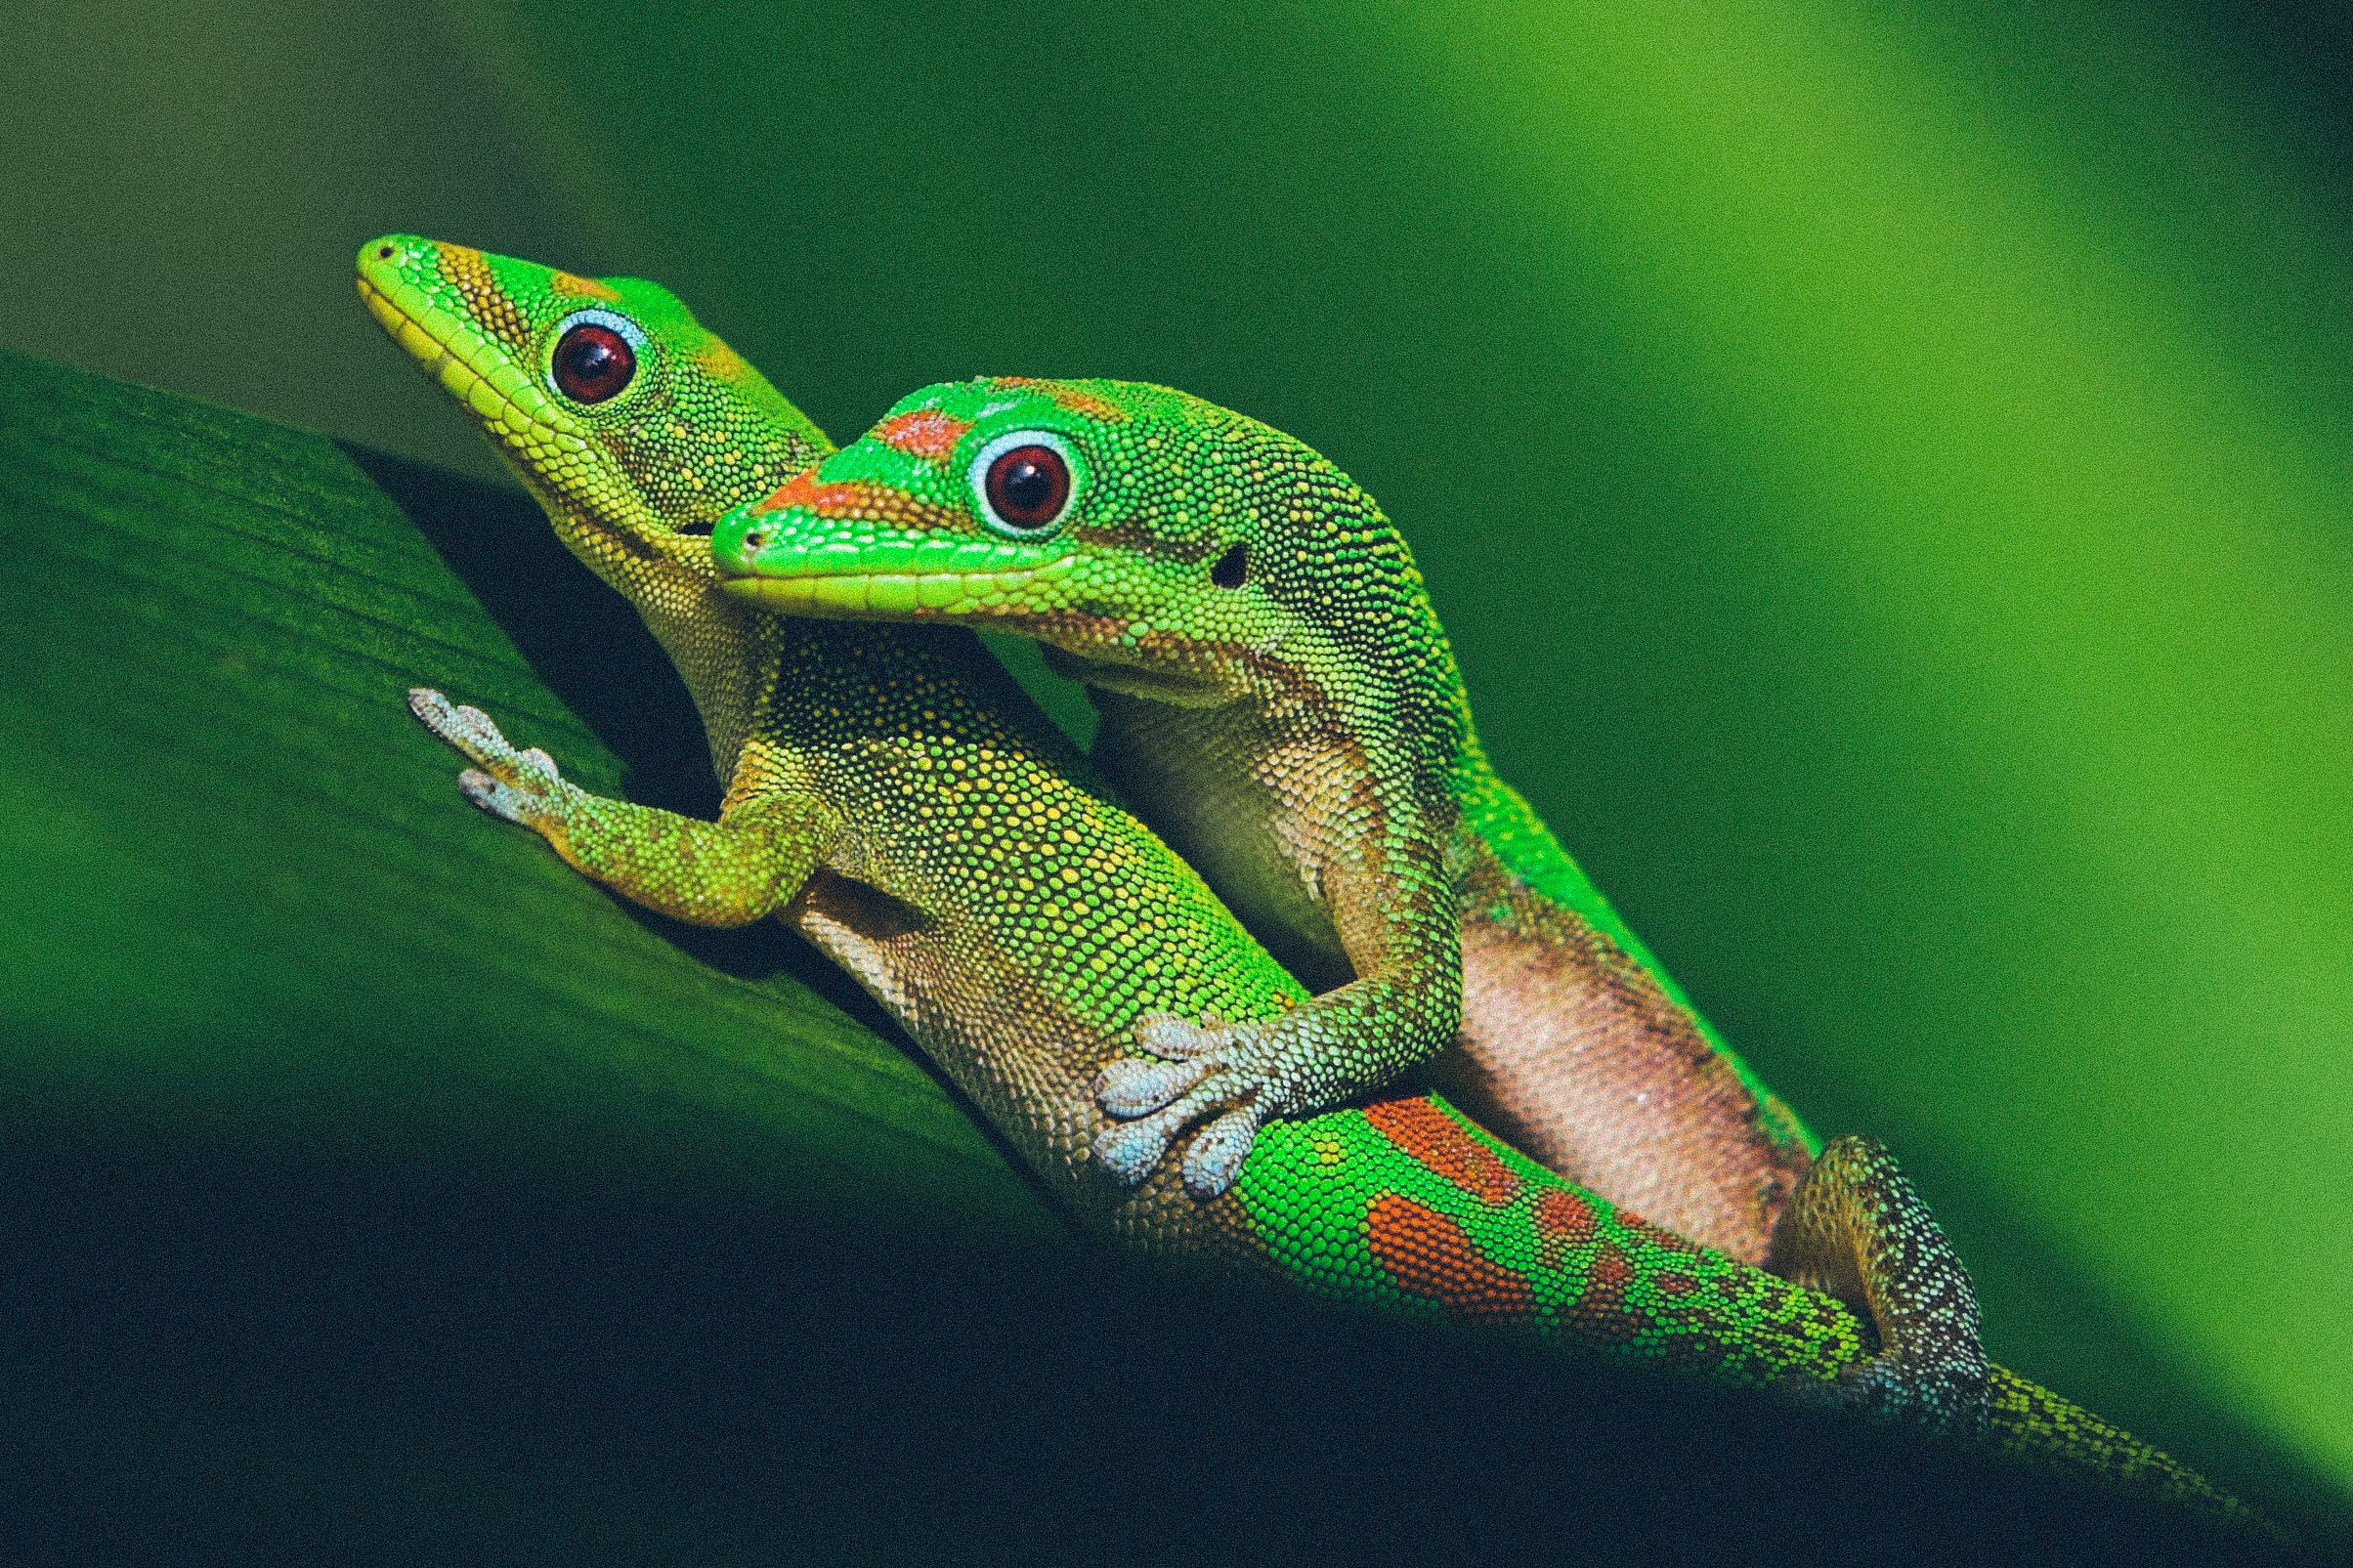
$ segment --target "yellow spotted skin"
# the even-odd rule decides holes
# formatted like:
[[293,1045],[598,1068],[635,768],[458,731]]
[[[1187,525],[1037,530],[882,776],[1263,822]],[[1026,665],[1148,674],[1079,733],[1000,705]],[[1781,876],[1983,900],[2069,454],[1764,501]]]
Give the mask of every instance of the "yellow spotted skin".
[[[1133,1185],[1102,1169],[1091,1148],[1116,1122],[1098,1107],[1093,1081],[1146,1015],[1270,1021],[1297,1011],[1308,994],[1239,928],[1205,883],[1127,812],[964,629],[846,624],[762,614],[720,592],[703,533],[721,508],[774,484],[777,465],[823,455],[823,437],[653,284],[581,278],[412,236],[390,235],[361,250],[361,292],[391,332],[509,454],[575,553],[635,604],[675,657],[704,712],[727,796],[716,824],[587,794],[563,781],[552,758],[511,745],[487,716],[422,688],[410,696],[419,718],[473,762],[460,785],[485,810],[538,830],[572,864],[636,901],[712,925],[779,916],[856,976],[978,1106],[1082,1224],[1130,1248],[1219,1269],[1278,1278],[1327,1295],[1739,1382],[1853,1392],[1913,1335],[1904,1302],[1860,1316],[1841,1300],[1658,1229],[1558,1178],[1430,1094],[1399,1094],[1267,1128],[1225,1192],[1206,1201],[1187,1192],[1173,1160]],[[579,446],[509,423],[517,372],[558,399],[549,364],[567,321],[589,307],[631,316],[642,385],[569,415]],[[2027,1424],[1986,1430],[1971,1412],[1912,1412],[1931,1426],[2042,1455],[2052,1446]],[[2162,1491],[2225,1505],[2189,1472],[2168,1467]],[[1870,1175],[1906,1214],[1918,1208],[1890,1162]]]
[[[1191,1119],[1298,1115],[1386,1084],[1419,1062],[1448,1096],[1559,1172],[1737,1256],[1763,1261],[1777,1218],[1819,1145],[1721,1040],[1484,755],[1453,656],[1406,543],[1370,496],[1305,445],[1254,420],[1176,391],[1136,383],[986,378],[920,390],[864,438],[720,523],[713,551],[745,602],[805,615],[977,622],[1039,639],[1063,670],[1089,683],[1101,717],[1092,758],[1126,798],[1320,995],[1279,1024],[1207,1039],[1147,1025],[1138,1043],[1170,1063],[1116,1068],[1108,1105],[1141,1121],[1132,1136],[1150,1157]],[[986,474],[999,457],[1048,445],[1068,475],[1067,500],[1051,519],[1008,519],[991,498]]]

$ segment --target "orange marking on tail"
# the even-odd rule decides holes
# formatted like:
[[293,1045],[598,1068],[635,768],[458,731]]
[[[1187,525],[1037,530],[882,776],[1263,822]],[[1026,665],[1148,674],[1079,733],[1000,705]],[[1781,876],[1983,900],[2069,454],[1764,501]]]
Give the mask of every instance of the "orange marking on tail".
[[1566,1315],[1586,1338],[1604,1344],[1632,1343],[1647,1326],[1642,1318],[1626,1308],[1626,1292],[1638,1273],[1633,1263],[1615,1244],[1604,1243],[1588,1267],[1584,1292]]
[[1549,1187],[1540,1192],[1532,1208],[1531,1218],[1539,1240],[1541,1260],[1548,1266],[1559,1267],[1562,1251],[1590,1241],[1597,1234],[1598,1218],[1592,1204],[1577,1194],[1565,1189]]
[[1367,1248],[1379,1258],[1399,1291],[1439,1303],[1458,1316],[1484,1322],[1532,1322],[1537,1308],[1528,1282],[1491,1262],[1457,1221],[1404,1195],[1385,1191],[1369,1205],[1363,1232]]
[[878,427],[876,434],[882,443],[903,453],[937,460],[944,460],[953,454],[958,443],[970,428],[970,422],[958,419],[936,408],[916,409],[894,417]]
[[1700,1250],[1698,1244],[1630,1213],[1620,1212],[1617,1217],[1620,1227],[1631,1234],[1632,1239],[1643,1242],[1664,1250],[1694,1254]]
[[1491,1150],[1477,1140],[1462,1123],[1425,1097],[1417,1095],[1375,1102],[1364,1109],[1365,1118],[1402,1152],[1484,1203],[1499,1205],[1511,1202],[1521,1190],[1522,1180]]

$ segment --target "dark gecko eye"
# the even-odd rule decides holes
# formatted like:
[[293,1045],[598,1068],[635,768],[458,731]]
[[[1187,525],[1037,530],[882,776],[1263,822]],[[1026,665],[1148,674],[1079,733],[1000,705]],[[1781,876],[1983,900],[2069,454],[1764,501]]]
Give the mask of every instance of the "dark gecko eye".
[[627,317],[609,310],[589,309],[573,312],[560,323],[547,373],[550,384],[563,397],[582,404],[604,403],[629,388],[649,345],[645,332]]
[[627,339],[608,326],[584,321],[569,329],[559,341],[554,354],[552,375],[557,390],[574,401],[584,403],[603,403],[626,389],[636,370],[636,355]]
[[1031,540],[1049,535],[1070,512],[1087,476],[1084,462],[1062,436],[1050,431],[1033,429],[1012,431],[990,440],[971,459],[967,478],[983,524],[991,530],[1012,539]]
[[986,474],[985,487],[988,502],[1001,521],[1012,528],[1032,531],[1057,521],[1067,501],[1071,487],[1068,467],[1060,453],[1049,446],[1036,445],[1016,447],[995,456]]

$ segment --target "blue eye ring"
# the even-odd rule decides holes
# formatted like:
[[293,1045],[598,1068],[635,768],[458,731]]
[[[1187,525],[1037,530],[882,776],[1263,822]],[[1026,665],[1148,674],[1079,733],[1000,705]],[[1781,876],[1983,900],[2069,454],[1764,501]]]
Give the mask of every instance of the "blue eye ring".
[[593,405],[615,399],[634,383],[648,348],[648,336],[638,324],[617,312],[586,308],[570,314],[557,324],[546,369],[547,385],[559,396],[581,405]]
[[1049,537],[1069,515],[1085,486],[1086,468],[1068,441],[1056,432],[1023,428],[995,437],[977,450],[966,472],[977,516],[990,530],[1010,539],[1027,541]]

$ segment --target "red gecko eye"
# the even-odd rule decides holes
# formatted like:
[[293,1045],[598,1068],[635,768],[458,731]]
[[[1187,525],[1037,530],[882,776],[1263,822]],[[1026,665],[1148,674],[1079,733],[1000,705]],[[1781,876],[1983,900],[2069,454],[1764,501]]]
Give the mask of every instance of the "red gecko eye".
[[597,403],[615,397],[627,387],[636,369],[636,354],[628,340],[609,326],[583,321],[564,333],[554,352],[551,376],[559,392],[580,403]]
[[987,501],[1001,522],[1013,529],[1032,530],[1044,529],[1058,520],[1071,493],[1071,476],[1064,456],[1050,445],[1023,445],[995,455],[986,472],[984,487]]

